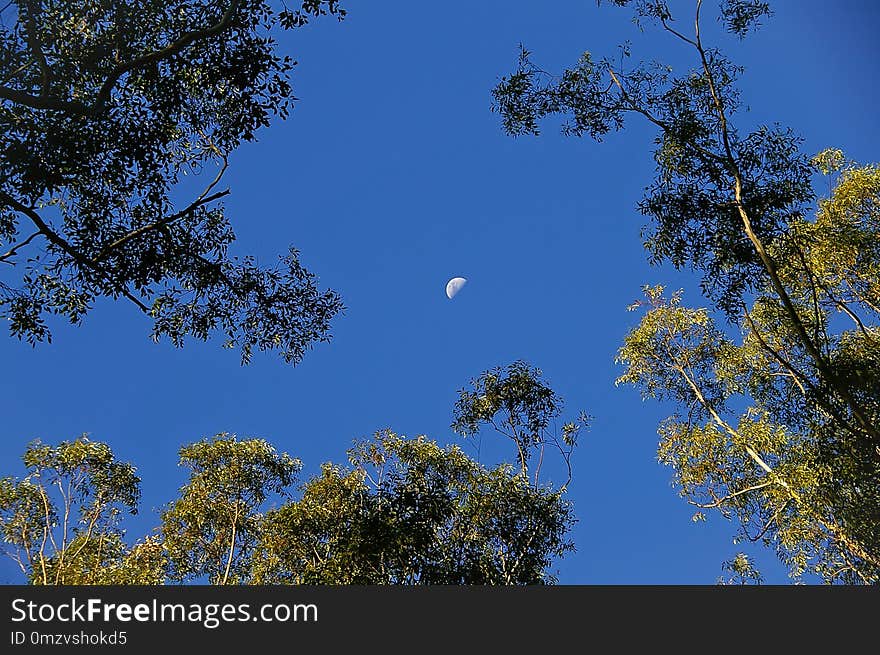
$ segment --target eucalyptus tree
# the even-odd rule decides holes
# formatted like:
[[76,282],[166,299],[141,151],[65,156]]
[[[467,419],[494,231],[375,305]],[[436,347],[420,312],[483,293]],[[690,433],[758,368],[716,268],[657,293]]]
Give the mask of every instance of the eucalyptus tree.
[[579,434],[589,426],[590,417],[582,411],[575,420],[556,425],[565,405],[562,397],[550,387],[541,370],[520,360],[505,367],[498,367],[485,371],[471,381],[471,389],[461,388],[454,408],[452,430],[465,438],[475,438],[485,426],[491,426],[497,435],[508,440],[514,445],[520,474],[538,486],[548,448],[561,459],[566,478],[559,488],[564,490],[572,480],[572,458]]
[[[737,83],[745,71],[707,41],[704,1],[695,0],[692,12],[674,14],[664,0],[612,0],[609,4],[634,7],[636,21],[645,28],[651,24],[693,55],[693,67],[680,72],[662,63],[631,63],[632,45],[623,45],[617,62],[584,53],[576,65],[555,76],[539,68],[524,49],[515,73],[503,78],[494,91],[495,106],[510,134],[538,134],[541,119],[552,114],[565,116],[564,133],[599,139],[634,116],[654,126],[656,174],[637,208],[650,219],[644,245],[652,262],[692,268],[702,276],[701,289],[711,308],[690,309],[658,287],[646,286],[648,312],[618,354],[626,369],[620,381],[635,383],[646,395],[674,400],[679,411],[661,426],[660,459],[674,466],[681,493],[694,503],[740,519],[740,536],[774,547],[796,578],[809,570],[827,581],[876,582],[880,573],[880,326],[880,249],[880,189],[877,166],[859,166],[834,149],[812,156],[802,150],[802,138],[778,124],[740,127],[741,94]],[[771,15],[769,3],[753,0],[721,0],[716,16],[725,29],[742,39]],[[819,198],[813,180],[821,174],[834,176],[831,197]]]
[[22,478],[6,477],[0,480],[0,526],[6,551],[32,583],[43,585],[72,584],[152,584],[163,580],[163,555],[152,538],[128,548],[124,545],[121,523],[125,515],[136,513],[140,493],[139,480],[132,465],[117,460],[107,444],[92,441],[83,436],[71,441],[63,441],[54,447],[35,441],[28,445],[22,457],[27,474]]
[[[0,479],[0,527],[9,552],[30,582],[41,584],[156,584],[173,583],[248,584],[549,584],[556,581],[551,566],[575,548],[569,534],[576,518],[564,484],[548,484],[508,461],[487,468],[455,446],[442,447],[425,437],[405,438],[385,429],[351,447],[347,465],[325,464],[294,493],[293,486],[303,464],[260,438],[241,439],[225,432],[181,447],[179,463],[188,473],[187,480],[160,513],[157,529],[130,547],[124,539],[123,514],[136,512],[140,481],[131,465],[118,462],[106,444],[80,439],[53,447],[34,442],[25,452],[26,477]],[[555,436],[549,424],[563,403],[542,379],[539,371],[517,361],[490,386],[491,403],[503,396],[507,402],[502,409],[488,407],[462,421],[474,429],[496,415],[506,417],[501,429],[537,428],[526,443],[517,431],[529,460]],[[563,448],[568,479],[577,427],[563,428],[568,445]],[[532,423],[522,423],[525,416],[536,413]],[[462,400],[456,412],[470,404]],[[536,399],[552,400],[549,407]]]
[[292,9],[262,0],[11,0],[0,9],[0,291],[0,310],[14,335],[33,344],[52,339],[47,317],[54,313],[78,325],[99,298],[126,299],[152,321],[152,336],[180,346],[190,337],[205,340],[215,333],[224,335],[226,347],[239,348],[243,364],[254,350],[278,349],[286,362],[298,363],[312,344],[329,339],[330,321],[343,307],[336,292],[318,289],[314,275],[301,264],[297,250],[291,247],[274,266],[260,267],[252,257],[231,254],[235,236],[221,201],[231,191],[222,185],[230,153],[277,117],[286,118],[293,102],[289,77],[295,61],[277,51],[277,31],[294,29],[323,14],[345,16],[337,0],[303,0]]
[[456,446],[443,448],[424,437],[406,438],[385,430],[349,450],[349,467],[325,464],[321,472],[304,485],[301,498],[267,513],[254,559],[254,582],[269,584],[546,584],[555,581],[549,569],[555,559],[574,549],[567,534],[574,522],[571,504],[561,490],[547,486],[535,487],[508,463],[489,469],[472,460]]
[[286,453],[278,453],[272,445],[261,439],[239,439],[234,435],[222,433],[180,448],[180,465],[190,470],[189,480],[180,490],[179,496],[162,512],[160,534],[169,562],[169,577],[175,581],[194,581],[205,579],[212,584],[240,584],[249,582],[252,555],[264,526],[261,510],[270,498],[286,494],[303,464]]

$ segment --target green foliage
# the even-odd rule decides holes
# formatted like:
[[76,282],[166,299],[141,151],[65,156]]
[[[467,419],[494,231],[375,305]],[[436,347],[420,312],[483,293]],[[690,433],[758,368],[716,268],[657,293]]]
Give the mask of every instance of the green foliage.
[[[46,560],[45,569],[49,579],[58,579],[60,583],[67,585],[155,585],[164,583],[167,562],[162,545],[155,537],[149,538],[128,548],[123,541],[121,533],[115,531],[99,534],[87,539],[79,534],[69,545],[63,563],[59,554]],[[31,574],[31,583],[42,584],[42,571],[33,570]]]
[[[781,309],[771,312],[768,298],[761,298],[743,320],[740,344],[723,334],[707,310],[681,307],[679,293],[666,300],[660,287],[646,288],[646,312],[639,325],[628,334],[617,358],[626,369],[617,382],[637,385],[645,397],[667,400],[682,410],[660,424],[659,460],[675,469],[675,483],[682,497],[701,510],[716,510],[739,524],[736,540],[758,541],[774,549],[796,580],[810,572],[829,582],[872,583],[880,579],[880,491],[880,469],[870,444],[858,438],[830,413],[827,393],[817,396],[806,386],[817,382],[799,374]],[[861,362],[860,369],[870,368],[877,359],[877,344],[859,340],[859,348],[848,346],[848,357]],[[827,339],[849,344],[853,330],[843,330]],[[820,304],[828,314],[835,305],[827,300]],[[875,408],[878,385],[866,386],[874,394]]]
[[[499,113],[508,134],[537,134],[539,121],[550,114],[564,117],[562,133],[599,139],[609,131],[622,129],[631,114],[651,122],[658,130],[654,155],[658,171],[638,209],[654,222],[645,229],[645,246],[653,263],[668,261],[678,268],[689,266],[703,272],[703,290],[731,316],[739,312],[744,294],[754,290],[766,273],[764,263],[754,243],[772,244],[791,222],[801,217],[812,198],[810,161],[798,151],[801,139],[781,126],[765,125],[741,135],[732,121],[741,105],[737,82],[743,71],[717,50],[703,45],[699,33],[689,36],[676,31],[670,8],[662,1],[635,1],[636,20],[653,23],[694,50],[697,66],[676,75],[671,67],[656,62],[629,65],[629,47],[622,49],[623,59],[617,63],[608,58],[597,60],[587,51],[574,66],[554,76],[532,63],[529,51],[523,50],[515,73],[504,77],[493,91],[493,109]],[[770,11],[763,2],[723,1],[718,16],[731,31],[743,35]],[[743,211],[748,220],[748,229],[743,229]]]
[[471,381],[473,390],[461,389],[454,410],[453,431],[466,438],[476,436],[484,425],[491,425],[496,432],[514,443],[522,475],[528,478],[530,461],[536,454],[540,461],[533,473],[536,486],[546,447],[550,446],[559,452],[568,472],[568,480],[562,487],[566,487],[571,478],[571,458],[580,431],[588,426],[589,418],[583,411],[576,421],[565,423],[558,432],[554,428],[554,422],[561,414],[564,403],[543,378],[542,371],[518,360],[505,368],[499,367],[486,371]]
[[302,498],[268,513],[254,562],[254,582],[273,584],[540,584],[554,581],[546,570],[554,557],[560,557],[574,547],[565,537],[573,522],[570,505],[559,490],[533,487],[507,464],[489,470],[477,464],[456,447],[443,448],[425,438],[407,439],[387,431],[376,434],[373,440],[359,443],[350,452],[350,469],[326,464],[320,474],[304,485]]
[[763,581],[761,574],[754,566],[749,557],[743,553],[738,553],[733,559],[722,564],[722,569],[731,573],[728,578],[721,577],[717,582],[721,585],[744,585],[751,584],[760,585]]
[[270,444],[260,439],[239,440],[233,435],[223,433],[180,449],[180,465],[190,469],[190,480],[180,489],[180,497],[162,513],[161,533],[170,563],[170,578],[179,581],[197,579],[206,576],[212,584],[246,583],[249,579],[250,559],[261,529],[260,509],[271,495],[285,494],[301,467],[301,462],[284,453],[278,454]]
[[[45,317],[54,313],[78,324],[98,297],[126,298],[153,320],[152,336],[181,346],[188,336],[204,340],[217,331],[248,361],[253,350],[279,349],[285,361],[297,363],[315,342],[328,340],[330,320],[343,308],[336,292],[318,290],[313,275],[304,269],[294,248],[273,268],[260,268],[250,257],[238,258],[228,252],[236,237],[219,201],[230,191],[219,187],[231,152],[277,116],[286,118],[292,102],[289,74],[296,62],[277,53],[272,31],[297,28],[316,15],[345,13],[336,0],[304,0],[298,8],[276,12],[264,0],[134,0],[111,2],[93,0],[29,2],[8,2],[0,13],[0,136],[0,262],[22,267],[4,267],[8,281],[0,281],[0,312],[10,323],[12,334],[33,344],[52,338]],[[172,198],[191,193],[192,201],[176,206]]]
[[[564,133],[600,137],[634,114],[656,127],[656,174],[638,208],[652,220],[643,233],[650,261],[692,268],[702,275],[702,290],[714,307],[699,310],[681,306],[679,293],[666,299],[662,287],[647,287],[643,320],[626,338],[617,360],[626,368],[618,381],[638,385],[644,396],[672,402],[677,412],[660,425],[660,460],[674,467],[680,493],[701,509],[715,509],[740,523],[739,537],[773,546],[796,579],[809,571],[829,582],[876,582],[880,573],[880,283],[880,168],[849,163],[840,150],[827,150],[812,159],[800,151],[801,139],[779,125],[764,125],[743,133],[735,123],[741,104],[738,81],[744,70],[705,42],[700,0],[682,29],[664,0],[615,1],[610,4],[633,6],[637,24],[654,26],[692,53],[695,67],[679,72],[661,63],[631,64],[627,45],[619,62],[583,55],[574,67],[555,77],[535,66],[524,49],[515,73],[502,79],[492,94],[507,133],[536,135],[541,118],[562,114]],[[721,0],[717,16],[726,30],[742,38],[771,14],[768,3],[749,0]],[[817,172],[830,176],[831,197],[818,200],[812,181]],[[715,324],[719,313],[728,325]]]
[[721,3],[721,19],[726,29],[742,39],[751,31],[760,26],[762,18],[769,17],[772,13],[768,3],[756,0],[726,0]]
[[0,529],[9,554],[35,584],[78,584],[89,580],[91,567],[125,559],[119,524],[124,513],[136,514],[140,481],[130,464],[118,462],[106,444],[90,441],[83,436],[73,441],[64,441],[54,447],[35,441],[28,445],[22,458],[28,474],[20,480],[8,477],[0,480]]
[[[302,485],[299,500],[288,493],[303,465],[261,439],[244,439],[223,433],[180,448],[180,465],[189,470],[189,480],[162,512],[158,533],[128,547],[120,524],[121,512],[136,510],[139,480],[130,465],[117,462],[107,445],[82,439],[52,447],[37,442],[28,446],[23,459],[30,472],[24,479],[0,478],[0,531],[22,571],[33,584],[154,584],[193,582],[224,584],[543,584],[555,582],[548,567],[575,547],[567,536],[575,520],[564,487],[541,485],[507,463],[487,469],[455,447],[443,448],[423,437],[408,439],[386,430],[350,449],[348,467],[325,464],[319,474]],[[543,433],[562,402],[540,379],[540,372],[518,361],[496,388],[517,420],[529,415],[539,437],[531,447],[543,446]],[[571,452],[578,426],[564,425],[560,438]],[[474,430],[490,414],[475,417]],[[49,497],[57,487],[62,503]]]

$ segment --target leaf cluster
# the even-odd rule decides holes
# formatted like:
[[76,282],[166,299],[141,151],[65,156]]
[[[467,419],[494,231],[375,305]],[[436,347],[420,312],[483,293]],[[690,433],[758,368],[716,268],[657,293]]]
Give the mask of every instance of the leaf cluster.
[[[217,331],[248,361],[252,350],[279,349],[285,361],[298,363],[308,348],[329,338],[329,321],[343,308],[338,294],[319,289],[292,248],[275,267],[260,267],[250,258],[237,258],[228,253],[236,237],[219,201],[230,192],[219,187],[230,153],[277,117],[286,118],[294,101],[289,78],[295,61],[277,52],[274,31],[303,25],[310,17],[329,13],[341,18],[345,13],[337,1],[306,0],[299,9],[277,12],[264,0],[154,0],[49,2],[7,2],[0,28],[0,218],[0,262],[5,263],[0,308],[14,335],[33,344],[52,339],[47,317],[56,314],[78,325],[99,297],[126,298],[153,321],[153,339],[167,338],[180,347],[188,337],[204,340]],[[195,193],[191,202],[178,204],[180,196]]]

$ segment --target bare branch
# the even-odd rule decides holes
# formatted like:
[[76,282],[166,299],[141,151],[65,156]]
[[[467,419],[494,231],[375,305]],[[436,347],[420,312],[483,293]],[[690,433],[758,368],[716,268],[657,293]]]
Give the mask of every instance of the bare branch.
[[[16,244],[5,253],[0,256],[0,262],[5,262],[10,258],[16,255],[18,250],[26,246],[34,239],[42,234],[42,231],[37,231],[18,244]],[[14,266],[14,262],[7,262]]]
[[773,480],[759,484],[750,486],[728,495],[721,498],[717,498],[713,503],[700,503],[693,501],[687,501],[692,505],[705,509],[717,508],[734,498],[741,495],[777,484],[778,483]]
[[664,18],[661,18],[661,23],[664,29],[686,43],[696,47],[697,45],[695,41],[687,37],[673,28],[668,24],[668,19]]

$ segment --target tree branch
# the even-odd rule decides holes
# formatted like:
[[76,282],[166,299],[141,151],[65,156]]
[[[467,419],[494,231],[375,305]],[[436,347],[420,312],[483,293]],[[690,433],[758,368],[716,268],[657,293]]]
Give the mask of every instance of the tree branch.
[[235,15],[243,0],[231,0],[230,4],[218,23],[206,28],[185,33],[172,43],[163,48],[118,65],[110,72],[100,88],[94,101],[90,106],[75,100],[66,100],[46,95],[44,87],[39,96],[0,85],[0,99],[7,100],[38,110],[55,110],[86,117],[94,117],[105,109],[111,93],[117,82],[125,74],[171,57],[177,54],[193,43],[216,36],[232,26]]
[[769,354],[791,374],[793,379],[803,394],[806,395],[805,383],[811,390],[815,392],[815,388],[808,376],[795,368],[794,365],[784,358],[773,348],[765,341],[746,306],[744,303],[743,307],[744,315],[749,325],[751,330],[764,350]]
[[753,542],[760,540],[777,520],[780,514],[787,508],[791,501],[791,499],[786,499],[786,500],[766,523],[758,534],[754,537],[748,536],[749,540]]
[[775,263],[767,252],[763,243],[754,231],[743,201],[743,185],[742,176],[732,149],[726,113],[717,89],[700,36],[700,10],[703,0],[697,0],[697,9],[695,23],[696,36],[695,46],[699,54],[715,108],[719,118],[721,138],[726,156],[726,162],[733,177],[735,203],[747,237],[753,245],[770,279],[771,285],[781,301],[803,345],[814,362],[822,376],[840,396],[850,410],[863,431],[876,443],[880,445],[880,431],[872,425],[862,409],[844,385],[840,383],[829,364],[807,332],[790,296],[782,283]]
[[[5,253],[0,256],[0,262],[6,262],[6,260],[16,255],[18,250],[28,245],[33,239],[42,234],[42,231],[37,231],[18,244],[16,244]],[[10,264],[14,266],[15,264],[11,262]]]
[[197,208],[230,194],[230,190],[227,189],[207,197],[201,196],[187,207],[180,211],[161,220],[142,226],[131,231],[104,247],[100,253],[94,257],[91,261],[96,264],[106,257],[115,249],[129,241],[149,231],[166,226],[182,218]]
[[234,554],[237,528],[237,523],[240,510],[239,501],[236,502],[232,525],[230,546],[224,574],[220,583],[221,585],[225,585],[227,582]]
[[[700,503],[693,501],[688,501],[690,504],[703,509],[709,509],[718,508],[724,503],[738,496],[777,484],[777,481],[770,481],[747,487],[735,492],[721,498],[717,498],[713,503]],[[712,496],[716,496],[713,492]]]
[[37,212],[18,201],[4,191],[0,190],[0,201],[28,217],[43,235],[53,244],[71,257],[76,262],[84,267],[92,270],[112,283],[116,291],[134,303],[143,312],[149,314],[151,310],[130,292],[127,288],[112,276],[112,274],[87,258],[80,253],[64,239],[57,234],[40,216]]
[[220,181],[228,168],[228,157],[206,136],[200,132],[201,136],[207,141],[207,149],[212,151],[221,158],[223,163],[216,176],[198,197],[184,209],[172,215],[136,229],[117,239],[102,250],[92,261],[97,263],[115,249],[130,240],[146,232],[163,227],[180,219],[199,207],[230,194],[229,189],[214,194],[208,195]]

